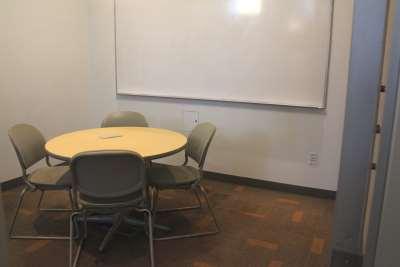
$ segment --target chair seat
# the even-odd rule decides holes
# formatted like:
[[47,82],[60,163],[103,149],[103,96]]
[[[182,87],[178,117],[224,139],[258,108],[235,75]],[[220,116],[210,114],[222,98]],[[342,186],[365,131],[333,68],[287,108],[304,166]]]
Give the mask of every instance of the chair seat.
[[154,163],[147,171],[147,176],[149,185],[159,188],[164,188],[164,189],[189,186],[198,181],[201,177],[201,172],[197,169],[191,166],[177,166],[160,164]]
[[72,183],[72,174],[68,166],[56,166],[54,167],[43,167],[35,170],[28,178],[31,183],[35,185],[40,189],[46,190],[65,189],[71,187]]

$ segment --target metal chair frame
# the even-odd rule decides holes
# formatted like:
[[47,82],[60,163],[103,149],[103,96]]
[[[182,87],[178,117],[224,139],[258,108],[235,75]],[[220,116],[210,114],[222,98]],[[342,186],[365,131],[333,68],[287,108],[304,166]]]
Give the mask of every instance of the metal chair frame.
[[[91,208],[83,208],[73,212],[70,216],[70,225],[69,246],[69,267],[76,267],[78,263],[82,249],[83,249],[84,243],[87,238],[88,234],[88,220],[91,212],[95,212],[101,209]],[[127,206],[125,208],[134,210],[141,213],[146,213],[148,222],[143,226],[147,226],[146,232],[148,236],[150,255],[150,263],[151,267],[155,266],[154,252],[154,248],[153,223],[153,217],[151,209],[142,208],[138,208],[134,206]],[[98,251],[103,252],[108,243],[110,242],[113,236],[117,231],[118,228],[124,220],[124,218],[121,213],[116,213],[114,217],[114,222],[104,238],[100,246]],[[75,237],[79,234],[79,230],[75,235],[74,230],[79,228],[75,227],[80,219],[83,223],[83,236],[79,241],[78,246],[74,256],[74,251],[73,240],[78,239]]]
[[[22,175],[25,185],[25,186],[22,190],[18,198],[16,205],[16,209],[11,223],[9,232],[8,234],[10,239],[22,239],[45,240],[68,240],[70,236],[56,236],[34,235],[22,235],[14,234],[14,230],[17,218],[23,202],[24,197],[27,192],[34,192],[40,190],[41,194],[37,206],[37,210],[44,212],[70,212],[74,210],[72,193],[71,188],[66,187],[62,189],[41,189],[34,184],[29,181],[28,176],[26,169],[22,165],[23,177]],[[43,197],[46,191],[68,191],[69,195],[69,200],[71,207],[70,209],[46,208],[41,208],[41,204],[43,199]],[[46,156],[46,163],[48,167],[53,167],[50,162],[49,156]]]
[[[157,209],[158,214],[159,213],[166,212],[171,212],[184,211],[188,210],[201,209],[202,207],[202,203],[198,191],[194,188],[189,189],[192,191],[195,196],[197,203],[197,204],[191,206],[187,206],[181,207],[171,208]],[[156,208],[153,206],[157,203],[158,205],[158,192],[159,190],[155,188],[154,187],[152,195],[154,193],[156,194],[155,199],[153,196],[152,199],[152,209]],[[188,190],[186,189],[181,189],[184,190]]]
[[[89,221],[97,221],[102,222],[104,218],[99,218],[99,216],[91,216],[91,214],[104,211],[107,211],[104,216],[108,217],[105,221],[110,221],[109,214],[113,214],[114,218],[111,222],[111,226],[98,249],[102,253],[123,221],[130,225],[139,226],[144,226],[148,235],[150,255],[150,261],[151,267],[155,267],[154,250],[154,244],[153,229],[154,225],[153,214],[150,208],[146,208],[148,197],[148,188],[145,183],[142,192],[142,198],[135,203],[123,202],[99,203],[89,203],[83,202],[78,199],[78,190],[76,169],[74,169],[74,158],[72,161],[72,169],[75,179],[72,185],[73,206],[77,208],[80,204],[80,208],[75,210],[70,217],[69,255],[69,266],[73,267],[77,266],[83,246],[88,234],[87,230]],[[74,230],[74,225],[80,220],[83,222],[84,230],[83,236],[79,242],[77,250],[74,257],[73,241],[75,239]],[[126,210],[133,210],[142,213],[146,213],[147,222],[139,223],[136,220],[129,218],[122,213]],[[128,153],[127,151],[98,151],[96,152],[88,152],[74,157],[78,158],[83,154],[97,154],[105,152],[109,152],[113,153],[118,152]],[[128,152],[129,153],[134,154],[140,157],[137,153]],[[144,160],[142,165],[145,166]]]
[[[194,233],[168,236],[164,237],[156,237],[153,239],[157,241],[170,240],[198,237],[213,235],[220,233],[220,228],[213,210],[210,203],[208,196],[204,187],[197,183],[188,190],[193,190],[199,202],[199,206],[192,206],[182,207],[171,209],[167,209],[157,210],[159,195],[159,189],[153,188],[152,197],[152,207],[154,215],[153,214],[153,219],[155,222],[156,218],[157,212],[177,212],[190,210],[197,209],[202,209],[201,200],[198,191],[203,195],[215,226],[215,231],[210,231]],[[187,190],[189,189],[177,188],[180,189]]]
[[[220,228],[216,218],[213,210],[210,204],[208,196],[206,191],[200,183],[202,176],[203,169],[207,152],[213,138],[215,134],[215,127],[213,133],[211,133],[200,158],[196,159],[201,176],[197,181],[189,185],[181,187],[177,186],[177,187],[168,188],[168,189],[183,190],[192,190],[194,193],[199,204],[195,206],[177,207],[179,208],[157,210],[158,202],[158,191],[163,189],[159,189],[155,187],[152,188],[152,198],[151,205],[154,215],[154,222],[158,211],[159,212],[174,212],[198,209],[202,208],[202,202],[201,204],[200,194],[204,197],[209,211],[212,217],[215,226],[215,230],[211,231],[171,236],[155,238],[155,240],[171,240],[176,239],[198,237],[203,236],[214,235],[220,232]],[[184,162],[181,166],[187,166],[190,157],[190,153],[187,148],[185,151],[185,158]]]

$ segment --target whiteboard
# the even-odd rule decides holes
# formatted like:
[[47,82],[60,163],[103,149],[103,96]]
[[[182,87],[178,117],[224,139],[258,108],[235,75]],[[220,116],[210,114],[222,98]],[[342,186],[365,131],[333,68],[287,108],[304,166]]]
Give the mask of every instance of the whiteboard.
[[115,22],[116,80],[118,94],[228,101],[321,108],[325,108],[325,102],[329,65],[333,0],[115,0]]

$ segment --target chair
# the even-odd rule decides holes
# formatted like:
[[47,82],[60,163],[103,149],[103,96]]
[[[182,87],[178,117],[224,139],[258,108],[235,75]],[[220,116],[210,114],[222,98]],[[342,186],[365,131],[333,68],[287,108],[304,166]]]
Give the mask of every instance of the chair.
[[[87,152],[76,155],[72,160],[71,165],[73,176],[72,188],[73,188],[74,203],[78,206],[78,210],[71,215],[70,222],[70,256],[69,258],[70,266],[76,266],[85,240],[87,237],[87,226],[88,218],[92,214],[102,214],[108,216],[113,215],[114,219],[113,224],[100,246],[99,250],[103,251],[105,246],[109,242],[121,223],[124,221],[123,213],[133,209],[139,212],[147,214],[146,219],[147,231],[149,240],[150,260],[151,266],[154,267],[153,230],[152,213],[149,207],[148,202],[147,184],[145,175],[146,171],[144,160],[139,154],[126,151],[97,151],[93,152]],[[83,237],[79,243],[75,257],[73,257],[73,246],[74,226],[77,219],[81,219],[84,226]]]
[[[9,232],[9,237],[15,239],[62,239],[67,240],[69,236],[50,236],[14,235],[14,228],[19,211],[23,202],[24,197],[27,192],[41,191],[41,195],[37,206],[40,211],[69,211],[73,208],[72,203],[72,197],[71,186],[72,176],[68,166],[52,166],[48,155],[45,150],[45,139],[38,129],[28,124],[18,124],[9,129],[8,134],[16,153],[22,170],[22,176],[25,186],[21,192],[17,202],[16,209]],[[71,209],[41,209],[40,206],[46,191],[60,191],[65,190],[69,192],[69,198],[71,205]],[[46,159],[47,166],[39,168],[28,174],[28,169],[44,158]]]
[[101,125],[102,128],[107,127],[148,127],[148,123],[143,115],[137,112],[127,111],[118,111],[120,112],[115,112],[108,115],[107,116],[103,121]]
[[[216,228],[215,231],[188,234],[184,235],[169,236],[161,238],[156,238],[156,240],[166,240],[209,235],[219,233],[219,226],[211,206],[208,199],[207,194],[204,188],[200,183],[201,179],[203,175],[202,172],[204,165],[207,152],[216,130],[215,126],[210,123],[203,123],[196,126],[190,134],[185,152],[185,160],[182,166],[175,166],[159,164],[153,164],[148,170],[148,181],[152,189],[152,206],[154,217],[156,216],[157,212],[171,212],[195,209],[202,207],[199,193],[204,197]],[[157,210],[158,200],[158,191],[167,189],[175,189],[192,190],[194,193],[199,204],[196,206],[183,207],[172,209]],[[192,158],[198,165],[198,169],[187,165],[189,157]]]

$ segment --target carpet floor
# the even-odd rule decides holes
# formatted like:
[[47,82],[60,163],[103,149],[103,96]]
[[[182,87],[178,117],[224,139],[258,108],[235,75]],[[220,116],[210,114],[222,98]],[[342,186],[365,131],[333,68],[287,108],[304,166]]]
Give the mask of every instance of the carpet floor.
[[[334,200],[294,194],[204,179],[203,184],[208,192],[211,203],[221,228],[221,232],[214,236],[168,241],[155,241],[156,266],[161,267],[308,267],[327,267],[334,205]],[[115,267],[130,266],[144,267],[149,266],[147,237],[141,229],[133,229],[121,225],[121,234],[116,235],[103,253],[98,252],[98,247],[107,230],[104,226],[90,224],[88,237],[78,265],[86,267],[99,266]],[[49,266],[54,267],[67,266],[68,252],[68,242],[44,240],[39,241],[23,240],[9,240],[10,267],[34,267]],[[26,195],[16,226],[18,234],[38,233],[68,235],[68,215],[64,213],[38,213],[36,208],[40,193],[36,192]],[[157,223],[170,226],[173,234],[202,230],[212,230],[213,224],[206,208],[202,210],[159,214],[157,218]],[[160,193],[160,208],[164,208],[195,203],[195,197],[188,192],[182,191],[166,191]],[[2,192],[6,218],[9,224],[13,214],[18,193],[22,188]],[[42,206],[51,207],[64,207],[68,205],[66,193],[52,193],[45,194]]]

